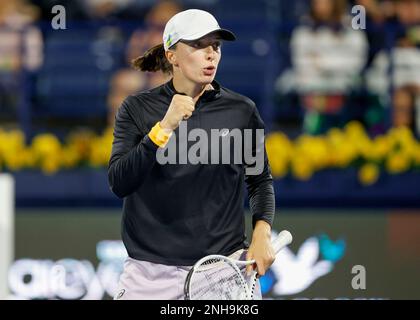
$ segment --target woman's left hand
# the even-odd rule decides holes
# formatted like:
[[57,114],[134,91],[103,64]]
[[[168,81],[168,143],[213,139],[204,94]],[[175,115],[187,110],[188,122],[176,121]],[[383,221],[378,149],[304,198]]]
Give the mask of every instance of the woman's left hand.
[[248,266],[246,270],[249,276],[253,269],[257,268],[258,276],[263,276],[275,260],[275,253],[271,243],[271,226],[266,222],[261,220],[256,222],[253,232],[252,239],[250,246],[247,253],[246,259],[249,260],[255,259],[256,263]]

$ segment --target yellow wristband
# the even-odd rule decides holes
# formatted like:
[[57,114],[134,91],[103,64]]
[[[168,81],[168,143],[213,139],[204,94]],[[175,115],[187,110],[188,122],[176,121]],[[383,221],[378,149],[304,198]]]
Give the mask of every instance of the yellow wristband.
[[151,130],[148,135],[151,140],[157,145],[162,148],[164,148],[168,142],[173,133],[172,130],[166,129],[161,128],[160,123],[161,122],[157,122],[156,124]]

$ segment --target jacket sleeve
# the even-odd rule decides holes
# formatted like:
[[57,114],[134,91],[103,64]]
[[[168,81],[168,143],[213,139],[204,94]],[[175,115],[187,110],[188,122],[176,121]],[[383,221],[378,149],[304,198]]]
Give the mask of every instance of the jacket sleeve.
[[111,155],[108,168],[108,180],[110,188],[118,197],[122,198],[128,196],[141,186],[146,177],[153,167],[156,161],[156,152],[158,147],[141,128],[141,121],[140,116],[133,117],[135,106],[133,101],[136,97],[128,97],[122,104],[118,111],[115,119],[114,136]]
[[[253,228],[258,220],[264,220],[272,226],[275,212],[275,198],[272,177],[265,148],[264,139],[258,142],[256,133],[258,128],[262,134],[262,139],[264,136],[264,124],[256,107],[254,107],[250,120],[248,128],[252,129],[252,134],[253,140],[252,147],[252,151],[258,161],[261,161],[262,171],[257,173],[245,174],[245,181],[247,186],[249,202],[249,206],[252,214],[252,222]],[[253,166],[257,166],[254,162]],[[247,163],[246,167],[250,167]]]

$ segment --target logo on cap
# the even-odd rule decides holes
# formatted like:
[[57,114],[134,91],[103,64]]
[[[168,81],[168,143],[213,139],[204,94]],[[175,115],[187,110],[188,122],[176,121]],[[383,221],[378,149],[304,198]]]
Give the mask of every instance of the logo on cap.
[[169,48],[171,46],[172,42],[172,36],[173,35],[169,34],[167,39],[166,42],[166,47]]

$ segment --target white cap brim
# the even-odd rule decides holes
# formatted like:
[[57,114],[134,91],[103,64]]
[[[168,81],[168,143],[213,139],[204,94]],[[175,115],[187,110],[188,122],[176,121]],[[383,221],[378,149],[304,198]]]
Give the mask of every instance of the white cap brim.
[[222,40],[231,41],[232,41],[236,40],[236,36],[230,31],[229,30],[220,28],[221,29],[217,29],[210,31],[198,33],[182,37],[180,40],[194,41],[211,34],[216,33],[220,35]]

